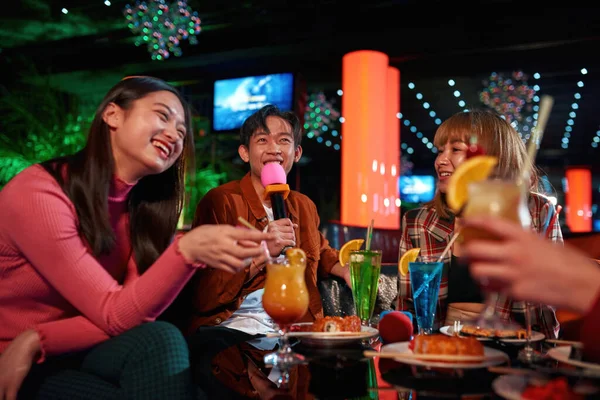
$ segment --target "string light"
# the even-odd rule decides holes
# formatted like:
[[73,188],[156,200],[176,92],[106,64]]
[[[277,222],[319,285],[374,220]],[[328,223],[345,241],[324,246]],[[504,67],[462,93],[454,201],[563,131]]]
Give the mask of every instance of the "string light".
[[533,103],[539,101],[539,97],[536,94],[536,90],[528,85],[527,81],[528,77],[523,71],[518,70],[512,72],[511,76],[506,76],[502,73],[492,72],[488,79],[483,81],[484,88],[480,93],[480,99],[483,104],[493,109],[501,115],[520,133],[521,137],[525,140],[524,136],[529,132],[536,119],[531,116],[533,109]]
[[599,144],[600,140],[600,129],[598,129],[595,136],[593,138],[591,145],[593,148],[597,148]]
[[178,57],[182,55],[182,51],[179,45],[182,40],[187,40],[192,45],[198,44],[196,36],[201,32],[199,15],[189,7],[186,0],[173,1],[170,5],[164,0],[151,0],[147,1],[137,1],[134,6],[127,4],[123,11],[129,27],[132,32],[137,35],[135,43],[137,47],[145,43],[153,60],[166,60],[172,54]]
[[506,77],[501,73],[493,72],[487,80],[484,80],[484,88],[480,94],[480,100],[486,105],[494,109],[500,114],[505,116],[508,122],[521,121],[523,117],[522,112],[532,110],[531,103],[536,92],[532,88],[527,85],[527,76],[521,71],[514,71],[511,77]]
[[[573,128],[577,114],[577,111],[579,107],[579,103],[582,97],[580,93],[577,91],[574,95],[574,101],[571,105],[571,110],[569,113],[564,130],[561,146],[564,149],[568,149]],[[580,88],[584,87],[584,83],[582,79],[577,82],[577,87]],[[587,69],[583,68],[579,71],[583,75],[587,75]],[[596,144],[596,146],[592,145],[591,147],[597,147],[597,142],[591,142]]]
[[[535,93],[532,99],[532,107],[533,115],[526,115],[524,119],[521,123],[520,127],[515,124],[515,129],[517,129],[521,135],[522,139],[527,142],[531,136],[533,128],[537,125],[540,98],[538,94],[540,93],[541,89],[539,84],[539,80],[541,77],[540,73],[537,72],[533,74],[533,77],[536,82],[532,88]],[[537,147],[539,148],[540,143],[537,143]]]
[[[466,106],[466,102],[462,99],[461,98],[461,93],[459,90],[455,89],[453,93],[453,94],[458,100],[458,105],[464,112],[469,111],[465,108]],[[449,87],[454,87],[456,84],[455,80],[449,78],[448,83]]]
[[[418,130],[417,127],[411,124],[410,120],[404,118],[403,125],[409,128],[410,131],[415,134],[416,137],[421,140],[422,143],[435,154],[438,152],[437,149],[429,139],[423,135],[423,133]],[[400,147],[409,154],[414,154],[414,149],[403,142]],[[398,119],[402,119],[403,115],[402,113],[398,113],[397,116]]]
[[[441,125],[442,121],[438,116],[437,118],[437,113],[431,108],[431,104],[428,102],[424,100],[424,97],[422,93],[418,92],[414,95],[421,103],[422,107],[426,110],[428,110],[428,115],[432,118],[433,118],[436,125]],[[408,88],[412,90],[416,90],[416,86],[413,82],[409,82],[408,84]]]

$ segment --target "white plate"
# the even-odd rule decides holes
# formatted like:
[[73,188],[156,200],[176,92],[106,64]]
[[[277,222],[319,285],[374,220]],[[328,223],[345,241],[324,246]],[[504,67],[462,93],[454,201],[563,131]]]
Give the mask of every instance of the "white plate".
[[510,400],[522,400],[522,392],[526,389],[528,381],[526,376],[512,375],[503,375],[496,378],[492,383],[492,388],[495,393],[499,396],[505,399]]
[[[379,331],[373,327],[361,326],[361,332],[342,332],[338,333],[328,332],[290,332],[287,337],[299,339],[304,345],[319,347],[329,347],[340,346],[354,343],[375,337],[379,335]],[[309,323],[299,323],[293,325],[300,326],[310,325],[313,323],[307,322]]]
[[547,353],[547,355],[555,360],[568,364],[579,367],[596,371],[600,371],[600,364],[593,363],[575,360],[569,358],[571,350],[571,346],[561,346],[550,349]]
[[[508,355],[500,350],[484,347],[484,357],[490,357],[490,359],[475,363],[460,363],[440,362],[423,360],[411,358],[395,358],[396,361],[407,364],[427,367],[451,369],[472,369],[485,368],[491,366],[502,364],[510,360],[509,359]],[[395,352],[399,353],[414,354],[408,347],[410,342],[399,342],[382,346],[381,352]]]
[[[496,339],[504,343],[521,344],[525,344],[527,339],[506,338],[508,339]],[[532,331],[531,342],[535,342],[543,340],[545,336],[542,332]],[[439,329],[441,333],[449,336],[453,336],[454,330],[453,326],[445,326]],[[473,337],[480,341],[489,341],[494,339],[482,337],[472,336]],[[468,335],[460,335],[466,337]]]

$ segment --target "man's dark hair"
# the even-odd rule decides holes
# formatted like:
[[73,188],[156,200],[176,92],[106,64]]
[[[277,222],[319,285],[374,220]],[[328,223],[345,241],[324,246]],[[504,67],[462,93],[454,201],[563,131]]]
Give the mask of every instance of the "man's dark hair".
[[240,141],[242,145],[249,147],[251,137],[260,129],[264,130],[265,132],[270,133],[266,124],[267,117],[272,116],[281,118],[288,122],[291,126],[294,140],[294,146],[297,147],[301,144],[302,136],[302,129],[298,118],[292,111],[281,111],[276,105],[266,105],[247,118],[240,129]]

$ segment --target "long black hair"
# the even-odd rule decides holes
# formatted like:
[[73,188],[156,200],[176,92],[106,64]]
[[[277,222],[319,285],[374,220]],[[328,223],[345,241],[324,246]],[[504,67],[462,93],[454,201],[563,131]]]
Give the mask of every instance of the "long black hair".
[[183,209],[185,189],[185,175],[188,167],[193,166],[193,137],[190,110],[180,93],[166,82],[152,77],[131,77],[121,81],[109,91],[97,109],[85,146],[82,150],[70,156],[47,161],[41,164],[55,178],[74,205],[79,219],[79,232],[95,256],[109,253],[115,247],[115,237],[110,223],[108,211],[108,200],[109,190],[115,171],[109,128],[102,116],[108,104],[113,103],[126,110],[132,108],[133,102],[154,92],[167,91],[177,96],[185,111],[186,136],[182,153],[176,162],[163,173],[142,177],[128,195],[128,207],[130,218],[130,236],[134,255],[140,274],[148,269],[169,245],[176,230],[179,217]]

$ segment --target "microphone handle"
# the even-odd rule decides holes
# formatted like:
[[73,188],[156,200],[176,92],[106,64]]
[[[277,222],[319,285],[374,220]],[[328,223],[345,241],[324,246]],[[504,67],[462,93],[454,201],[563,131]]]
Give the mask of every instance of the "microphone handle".
[[285,202],[282,193],[274,193],[270,195],[271,199],[271,205],[272,207],[274,220],[282,219],[287,217],[285,206]]
[[[270,195],[271,201],[271,205],[272,207],[274,220],[282,219],[287,217],[285,206],[285,202],[282,193],[273,193]],[[292,246],[286,246],[281,250],[280,255],[285,255],[285,253],[288,248],[292,248]]]

